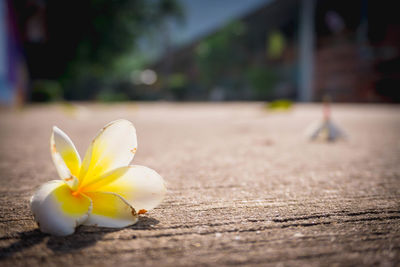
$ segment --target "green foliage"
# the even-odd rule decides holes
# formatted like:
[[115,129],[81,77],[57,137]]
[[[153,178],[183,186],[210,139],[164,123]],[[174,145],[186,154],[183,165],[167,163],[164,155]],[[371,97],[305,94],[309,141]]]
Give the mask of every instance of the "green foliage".
[[267,99],[271,96],[272,90],[278,80],[278,76],[275,70],[266,67],[262,67],[256,66],[257,67],[252,67],[247,70],[247,77],[257,99],[263,99],[263,100]]
[[222,77],[226,77],[236,69],[240,67],[241,63],[245,60],[245,56],[242,50],[242,44],[243,40],[242,37],[246,31],[244,24],[239,20],[228,25],[220,31],[201,41],[196,48],[196,62],[199,69],[200,70],[201,80],[207,86],[215,85],[221,82]]
[[63,99],[63,91],[61,86],[58,82],[49,80],[38,80],[33,83],[32,88],[31,100],[37,102],[44,102],[59,101]]
[[[144,65],[143,57],[132,58],[136,51],[138,40],[143,37],[154,34],[167,19],[183,17],[182,10],[176,0],[100,0],[72,1],[47,1],[46,7],[48,16],[46,22],[48,26],[48,41],[44,44],[45,48],[42,56],[36,53],[35,57],[29,58],[29,64],[33,70],[39,70],[41,66],[46,66],[45,70],[38,72],[37,76],[60,81],[65,91],[65,96],[69,99],[94,99],[98,91],[129,74],[133,66]],[[20,8],[25,7],[22,3]],[[37,78],[33,75],[33,79]]]
[[[168,16],[182,13],[175,1],[171,0],[148,1],[144,0],[120,0],[116,1],[102,0],[92,0],[86,14],[86,20],[92,22],[84,25],[86,34],[83,35],[79,43],[77,53],[76,62],[86,69],[87,65],[94,67],[94,73],[109,71],[107,64],[112,63],[115,58],[132,49],[138,37],[145,35],[155,29]],[[79,65],[74,67],[79,68]]]
[[181,73],[174,73],[169,77],[168,82],[168,87],[170,90],[175,99],[179,100],[183,100],[187,92],[188,81],[185,75]]
[[184,74],[180,73],[173,73],[169,78],[168,84],[170,88],[175,88],[182,87],[186,86],[187,82],[187,79]]
[[111,90],[103,90],[97,95],[96,100],[103,102],[117,102],[128,101],[129,99],[129,97],[125,94],[121,92],[115,92]]
[[[254,53],[249,45],[256,36],[251,35],[251,29],[247,30],[244,23],[236,20],[214,34],[206,38],[198,44],[195,53],[196,64],[200,74],[200,83],[209,89],[216,87],[226,88],[227,95],[227,99],[231,99],[247,97],[251,99],[266,100],[274,97],[274,89],[279,80],[280,75],[278,70],[274,68],[272,63],[269,63],[264,50],[263,53]],[[271,34],[270,52],[276,57],[281,54],[284,48],[284,40],[278,31]],[[243,94],[243,88],[247,88],[245,94]]]
[[285,48],[286,43],[284,35],[279,31],[273,31],[273,32],[269,34],[267,42],[268,43],[267,50],[267,55],[272,59],[278,59],[282,54]]

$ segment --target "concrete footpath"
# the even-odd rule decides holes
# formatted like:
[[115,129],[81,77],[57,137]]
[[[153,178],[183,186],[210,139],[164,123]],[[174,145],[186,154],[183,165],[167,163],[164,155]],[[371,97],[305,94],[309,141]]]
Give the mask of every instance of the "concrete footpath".
[[[198,104],[141,103],[110,105],[44,105],[30,106],[18,111],[0,109],[0,266],[221,266],[232,265],[255,266],[276,265],[293,266],[360,265],[400,266],[400,106],[382,105],[333,105],[333,120],[348,134],[348,139],[333,143],[309,142],[304,133],[309,125],[320,120],[322,115],[321,105],[297,105],[289,112],[269,112],[259,103]],[[50,156],[49,141],[52,125],[56,125],[69,135],[82,155],[98,130],[107,123],[117,118],[125,118],[135,123],[139,146],[133,163],[153,168],[165,178],[169,190],[164,202],[156,209],[142,216],[136,225],[123,229],[79,227],[74,235],[66,237],[55,237],[40,233],[29,209],[29,200],[35,189],[44,182],[58,178]]]

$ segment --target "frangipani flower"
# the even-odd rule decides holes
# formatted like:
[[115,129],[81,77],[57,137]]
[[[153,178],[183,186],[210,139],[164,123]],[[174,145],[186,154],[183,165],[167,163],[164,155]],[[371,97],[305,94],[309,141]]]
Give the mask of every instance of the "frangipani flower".
[[30,205],[36,221],[43,232],[62,236],[74,233],[76,227],[80,225],[90,225],[119,228],[135,224],[138,220],[138,215],[154,208],[162,201],[166,191],[163,178],[152,169],[137,165],[128,165],[133,158],[137,148],[136,130],[130,121],[120,119],[108,124],[99,132],[90,145],[82,162],[74,145],[68,136],[57,127],[53,127],[53,133],[50,140],[52,158],[61,179],[50,181],[42,185],[31,198]]

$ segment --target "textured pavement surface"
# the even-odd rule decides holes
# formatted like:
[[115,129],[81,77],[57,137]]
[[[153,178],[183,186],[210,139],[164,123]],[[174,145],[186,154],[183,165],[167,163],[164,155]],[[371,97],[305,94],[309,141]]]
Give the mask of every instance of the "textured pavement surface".
[[[75,108],[65,105],[47,105],[30,106],[18,111],[0,110],[0,266],[75,266],[80,265],[95,266],[132,266],[245,265],[254,266],[277,265],[289,266],[364,265],[400,266],[400,106],[380,105],[334,105],[333,119],[348,135],[348,139],[334,143],[310,143],[303,134],[309,125],[321,119],[321,105],[297,105],[290,112],[268,112],[258,103],[196,104],[140,103],[119,105],[85,105]],[[82,156],[93,137],[102,126],[116,118],[125,118],[133,122],[137,129],[139,146],[133,163],[151,167],[161,174],[167,182],[169,191],[163,203],[157,208],[141,217],[136,225],[123,229],[80,227],[75,234],[67,237],[55,237],[43,234],[38,230],[29,209],[29,198],[39,185],[58,177],[50,156],[49,141],[52,125],[56,125],[69,134]]]

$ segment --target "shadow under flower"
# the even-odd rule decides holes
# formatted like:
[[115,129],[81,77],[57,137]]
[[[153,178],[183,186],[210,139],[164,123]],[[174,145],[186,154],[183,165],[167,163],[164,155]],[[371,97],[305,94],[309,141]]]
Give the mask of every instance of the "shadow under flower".
[[[0,248],[0,260],[7,258],[17,253],[27,249],[42,242],[46,242],[47,247],[54,252],[69,252],[78,250],[87,247],[93,246],[99,241],[103,239],[104,235],[125,229],[140,230],[148,230],[153,229],[153,227],[160,222],[152,217],[142,216],[136,224],[125,228],[107,228],[101,227],[81,226],[77,228],[75,233],[71,235],[63,237],[53,236],[43,233],[38,229],[16,233],[17,241],[5,247]],[[131,237],[136,239],[136,234]],[[11,239],[5,237],[1,239]]]
[[[11,244],[6,247],[1,247],[0,250],[0,260],[7,258],[13,254],[22,251],[31,247],[39,243],[41,243],[46,236],[46,234],[44,234],[37,229],[28,231],[22,232],[20,232],[16,234],[18,240],[15,242]],[[4,240],[8,238],[2,237],[3,241]]]
[[[50,236],[46,246],[53,251],[58,252],[68,252],[78,250],[87,247],[92,246],[102,239],[106,234],[120,231],[124,229],[141,230],[148,230],[154,228],[152,227],[160,222],[153,218],[144,216],[139,218],[139,220],[136,224],[129,227],[121,228],[108,228],[102,227],[82,226],[78,227],[76,231],[73,235],[62,237]],[[132,238],[136,238],[135,234]]]

